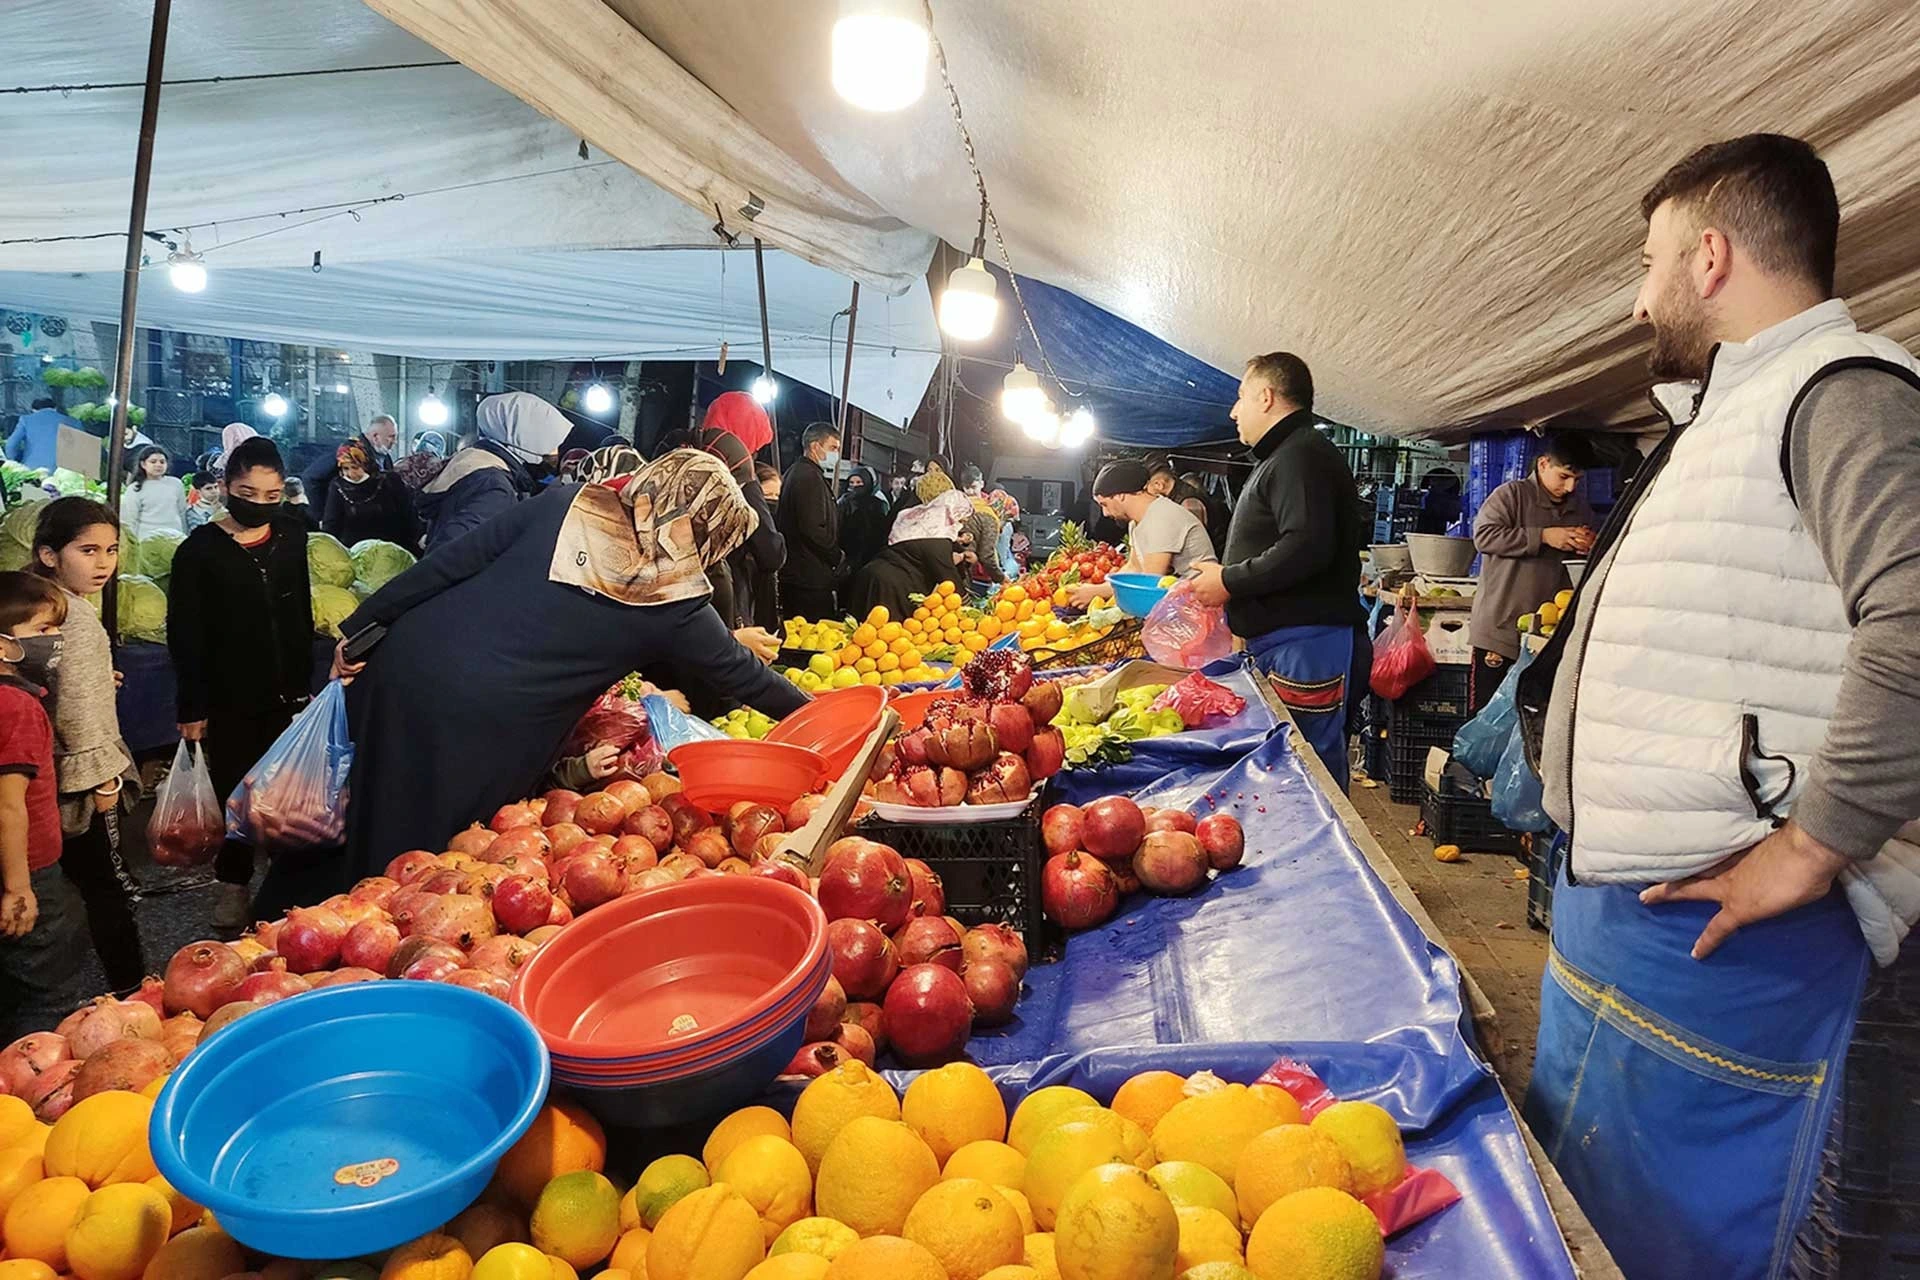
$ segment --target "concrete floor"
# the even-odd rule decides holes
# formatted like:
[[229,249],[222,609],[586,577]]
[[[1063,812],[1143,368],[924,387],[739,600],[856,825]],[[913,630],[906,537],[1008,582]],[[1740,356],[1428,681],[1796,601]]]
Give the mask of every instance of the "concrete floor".
[[1458,863],[1435,862],[1432,839],[1412,833],[1420,819],[1417,807],[1392,803],[1386,786],[1356,778],[1349,798],[1440,930],[1441,940],[1476,980],[1495,1009],[1500,1035],[1483,1048],[1513,1098],[1523,1098],[1530,1071],[1539,1016],[1539,987],[1547,952],[1547,934],[1528,926],[1526,912],[1528,885],[1522,861],[1512,855],[1468,852]]

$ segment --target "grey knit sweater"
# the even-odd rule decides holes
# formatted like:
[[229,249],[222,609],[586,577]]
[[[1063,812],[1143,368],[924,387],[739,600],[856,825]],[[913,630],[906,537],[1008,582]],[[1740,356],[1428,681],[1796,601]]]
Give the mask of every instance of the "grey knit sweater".
[[109,639],[90,601],[63,589],[68,605],[61,662],[53,674],[50,709],[55,735],[55,761],[63,831],[71,835],[85,831],[92,820],[94,790],[117,776],[122,779],[121,804],[129,810],[139,795],[139,778],[118,726],[112,650]]

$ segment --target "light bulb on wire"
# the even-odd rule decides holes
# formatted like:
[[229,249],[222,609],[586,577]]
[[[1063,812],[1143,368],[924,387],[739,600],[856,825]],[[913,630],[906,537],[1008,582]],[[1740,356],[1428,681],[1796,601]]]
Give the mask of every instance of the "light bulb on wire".
[[1066,448],[1080,448],[1095,434],[1097,423],[1093,413],[1083,405],[1076,408],[1061,421],[1059,432],[1059,444]]
[[449,407],[430,389],[427,395],[416,405],[416,415],[420,422],[429,427],[439,427],[444,425],[450,417]]
[[910,105],[924,95],[931,40],[921,0],[842,0],[832,34],[831,81],[841,98],[862,110],[893,113]]
[[188,235],[182,233],[180,246],[170,251],[168,257],[168,278],[173,287],[185,293],[198,294],[207,288],[208,277],[203,258],[193,251]]
[[604,414],[612,408],[614,400],[611,390],[601,382],[595,382],[585,389],[582,402],[587,413],[597,416]]
[[1038,376],[1017,357],[1015,366],[1004,378],[1000,404],[1003,415],[1012,422],[1021,423],[1029,416],[1045,407],[1046,397]]
[[778,393],[778,384],[774,379],[766,375],[762,375],[754,380],[750,393],[756,403],[763,406],[773,403]]
[[276,419],[283,418],[289,411],[289,403],[283,396],[277,393],[270,393],[261,400],[261,410],[270,417]]
[[999,308],[996,282],[986,268],[982,257],[976,255],[951,273],[939,306],[939,324],[944,333],[957,341],[968,342],[981,340],[993,332]]

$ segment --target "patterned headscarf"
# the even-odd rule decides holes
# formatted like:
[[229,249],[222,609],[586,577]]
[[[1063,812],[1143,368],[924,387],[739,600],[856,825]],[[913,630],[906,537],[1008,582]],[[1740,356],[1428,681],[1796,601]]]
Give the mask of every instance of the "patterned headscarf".
[[985,495],[989,507],[1003,525],[1019,519],[1020,509],[1016,500],[1003,489],[995,488]]
[[357,441],[352,441],[340,446],[336,452],[336,461],[339,467],[343,469],[349,465],[357,466],[364,472],[372,472],[373,466],[366,447]]
[[915,491],[922,502],[930,502],[939,495],[954,489],[954,483],[937,461],[928,461],[926,474],[915,483]]
[[710,453],[677,449],[640,468],[618,491],[603,484],[585,484],[577,493],[559,532],[548,579],[643,608],[708,595],[713,590],[705,571],[743,543],[757,527],[758,518],[724,464]]
[[975,512],[963,493],[950,489],[924,504],[903,510],[895,520],[889,536],[889,543],[932,537],[957,538],[964,522]]
[[623,443],[602,445],[584,457],[577,467],[577,477],[582,483],[610,485],[623,477],[630,477],[645,465],[645,458],[634,446]]

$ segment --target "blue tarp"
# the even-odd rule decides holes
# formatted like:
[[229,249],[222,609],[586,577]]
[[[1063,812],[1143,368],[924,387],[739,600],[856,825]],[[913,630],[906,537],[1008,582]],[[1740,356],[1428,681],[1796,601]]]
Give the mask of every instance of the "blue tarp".
[[1078,803],[1106,794],[1132,794],[1154,784],[1165,786],[1170,779],[1215,775],[1265,742],[1278,723],[1258,693],[1249,662],[1241,658],[1229,658],[1206,667],[1204,673],[1242,698],[1247,705],[1239,714],[1201,729],[1134,742],[1130,762],[1093,769],[1073,768],[1054,776],[1053,789],[1059,800]]

